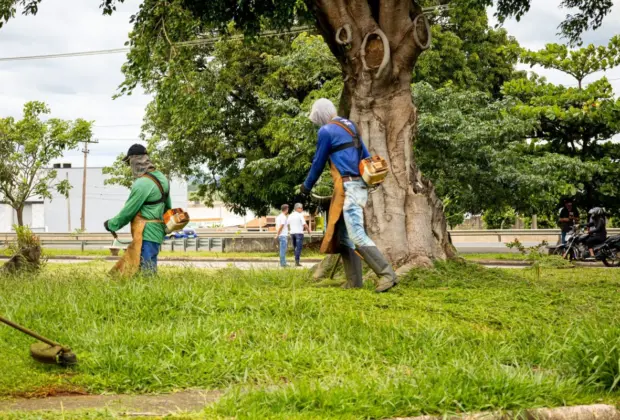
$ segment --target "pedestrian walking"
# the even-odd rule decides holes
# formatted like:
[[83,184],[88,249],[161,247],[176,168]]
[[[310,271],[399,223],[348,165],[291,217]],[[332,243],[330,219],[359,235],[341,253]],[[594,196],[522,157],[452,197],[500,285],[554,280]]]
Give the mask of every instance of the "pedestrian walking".
[[289,217],[289,227],[294,248],[295,264],[299,268],[301,265],[300,261],[304,240],[304,232],[311,232],[310,228],[306,222],[303,213],[303,206],[300,202],[294,205],[294,212]]
[[280,257],[280,267],[287,267],[286,259],[286,255],[288,247],[289,221],[289,206],[285,204],[281,206],[281,214],[277,216],[276,221],[276,240],[278,241]]

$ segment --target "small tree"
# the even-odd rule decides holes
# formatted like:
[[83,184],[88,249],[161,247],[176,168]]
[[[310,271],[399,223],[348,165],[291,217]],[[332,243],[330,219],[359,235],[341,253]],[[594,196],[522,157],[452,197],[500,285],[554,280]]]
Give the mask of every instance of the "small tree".
[[18,121],[11,117],[0,119],[0,198],[16,211],[18,226],[23,226],[23,213],[25,204],[29,198],[38,196],[51,199],[53,190],[67,196],[71,187],[67,180],[57,181],[57,171],[48,169],[48,165],[54,159],[61,157],[66,150],[75,148],[80,141],[89,141],[92,137],[92,123],[81,119],[72,122],[53,118],[43,121],[42,116],[49,114],[50,110],[44,103],[36,101],[25,103],[22,120]]

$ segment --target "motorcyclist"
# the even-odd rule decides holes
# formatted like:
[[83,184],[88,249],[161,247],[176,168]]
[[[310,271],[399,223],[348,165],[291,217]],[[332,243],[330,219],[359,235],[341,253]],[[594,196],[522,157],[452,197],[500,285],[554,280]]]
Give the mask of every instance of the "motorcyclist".
[[579,214],[578,210],[574,207],[572,199],[565,199],[564,204],[559,213],[559,221],[561,229],[561,243],[566,246],[566,238],[568,233],[572,230],[574,226],[579,224]]
[[590,219],[588,225],[588,236],[585,241],[585,244],[589,251],[590,255],[590,259],[595,259],[595,256],[593,248],[597,245],[604,243],[607,237],[606,224],[605,210],[599,207],[595,207],[589,211]]

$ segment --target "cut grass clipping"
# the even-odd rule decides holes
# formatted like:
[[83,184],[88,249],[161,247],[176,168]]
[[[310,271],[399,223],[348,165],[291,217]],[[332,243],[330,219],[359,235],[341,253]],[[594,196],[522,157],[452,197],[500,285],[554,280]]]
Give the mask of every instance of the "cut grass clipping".
[[158,278],[112,281],[103,274],[110,265],[98,262],[82,266],[49,265],[35,278],[0,278],[0,313],[73,347],[81,361],[72,371],[39,365],[28,357],[28,347],[32,340],[8,328],[0,326],[0,352],[11,357],[0,358],[0,396],[42,395],[71,391],[132,393],[163,392],[187,388],[221,389],[227,394],[209,410],[209,416],[236,416],[240,418],[376,418],[582,404],[601,402],[619,403],[620,357],[620,271],[607,269],[543,270],[539,281],[531,270],[492,270],[465,263],[443,263],[430,270],[416,270],[389,294],[374,294],[370,285],[358,291],[313,287],[308,271],[243,271],[232,269],[217,271],[164,268]]

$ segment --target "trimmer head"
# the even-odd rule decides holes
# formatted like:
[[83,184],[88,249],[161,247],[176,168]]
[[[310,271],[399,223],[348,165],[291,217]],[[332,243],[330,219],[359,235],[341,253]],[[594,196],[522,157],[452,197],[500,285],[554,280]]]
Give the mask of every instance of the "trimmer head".
[[71,349],[60,346],[52,346],[41,342],[37,342],[30,347],[30,351],[32,358],[42,363],[49,364],[56,364],[62,366],[68,366],[77,364],[77,357],[71,350]]

